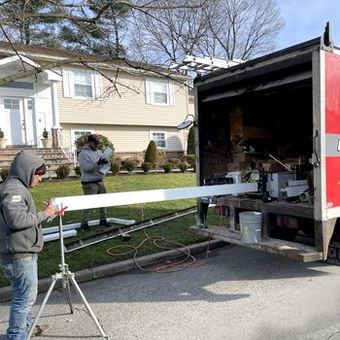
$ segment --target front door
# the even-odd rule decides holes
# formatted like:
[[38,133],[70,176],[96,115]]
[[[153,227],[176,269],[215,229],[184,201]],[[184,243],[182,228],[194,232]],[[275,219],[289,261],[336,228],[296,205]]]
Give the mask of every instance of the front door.
[[5,136],[8,145],[13,145],[17,146],[22,145],[31,145],[35,144],[34,130],[33,113],[33,100],[29,98],[5,97],[1,98],[0,105],[2,108],[4,114],[1,122],[1,126],[3,126],[3,131],[5,132]]
[[24,124],[25,140],[27,145],[36,145],[36,131],[35,127],[36,125],[34,120],[33,107],[34,104],[33,99],[29,98],[24,98]]

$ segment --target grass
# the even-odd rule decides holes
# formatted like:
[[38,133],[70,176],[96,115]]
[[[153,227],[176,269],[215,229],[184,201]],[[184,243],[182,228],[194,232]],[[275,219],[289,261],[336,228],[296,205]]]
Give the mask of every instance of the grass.
[[[126,253],[125,245],[136,246],[147,236],[143,230],[132,234],[131,240],[122,242],[119,238],[106,241],[65,255],[65,260],[73,272],[88,268],[132,258],[132,254],[113,256],[107,255],[107,250],[112,247],[116,247],[112,252],[121,254],[122,252]],[[117,192],[195,186],[195,173],[172,173],[170,174],[149,174],[110,176],[105,179],[106,187],[108,192]],[[108,217],[113,217],[136,220],[136,222],[179,210],[195,205],[196,199],[187,199],[164,202],[158,202],[108,208]],[[206,238],[196,235],[187,228],[195,224],[195,216],[192,215],[159,225],[146,230],[148,236],[162,236],[170,241],[188,245],[204,241]],[[44,182],[31,191],[38,210],[44,209],[45,202],[52,197],[83,195],[79,179],[67,179],[63,180],[53,180]],[[59,241],[53,241],[45,244],[43,251],[39,255],[39,279],[48,277],[57,271],[60,258]],[[138,256],[163,251],[152,244],[146,243],[138,250]],[[64,224],[80,221],[80,211],[65,213],[63,220]],[[76,237],[64,240],[65,243],[88,236],[80,231]],[[2,272],[0,272],[0,287],[9,285]],[[99,226],[91,229],[92,235],[103,230],[103,228]],[[90,220],[99,218],[98,211],[90,213]],[[44,223],[43,227],[57,225],[57,219],[48,224]]]

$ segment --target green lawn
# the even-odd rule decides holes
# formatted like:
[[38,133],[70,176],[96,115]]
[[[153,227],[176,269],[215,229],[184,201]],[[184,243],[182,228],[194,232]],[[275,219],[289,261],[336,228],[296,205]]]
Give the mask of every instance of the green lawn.
[[[141,174],[110,176],[105,179],[106,187],[108,192],[117,192],[166,188],[195,186],[195,173],[173,173],[171,174]],[[123,242],[119,239],[113,239],[65,255],[65,259],[73,273],[80,270],[118,261],[132,257],[132,255],[111,256],[107,254],[107,249],[114,246],[125,245],[137,246],[146,236],[143,230],[132,234],[131,241]],[[196,199],[179,200],[117,207],[108,208],[108,217],[114,217],[139,221],[186,208],[195,205]],[[187,245],[204,241],[204,238],[193,233],[187,228],[195,223],[195,216],[193,215],[159,225],[145,230],[149,236],[163,235],[167,240],[181,243]],[[44,209],[44,201],[52,197],[82,195],[82,189],[79,179],[67,179],[63,180],[47,180],[31,191],[38,209]],[[47,277],[56,272],[60,261],[59,241],[53,241],[45,244],[43,251],[39,256],[39,278]],[[80,221],[80,211],[66,212],[63,219],[64,224]],[[147,243],[137,251],[139,256],[162,251],[151,244]],[[65,239],[65,243],[87,236],[79,230],[77,237]],[[0,286],[7,286],[8,282],[0,271]],[[94,219],[99,218],[98,211],[94,211],[89,218]],[[94,227],[91,233],[103,231],[103,227]],[[114,252],[123,253],[128,249],[118,248]],[[57,219],[49,224],[42,225],[45,226],[57,225]]]

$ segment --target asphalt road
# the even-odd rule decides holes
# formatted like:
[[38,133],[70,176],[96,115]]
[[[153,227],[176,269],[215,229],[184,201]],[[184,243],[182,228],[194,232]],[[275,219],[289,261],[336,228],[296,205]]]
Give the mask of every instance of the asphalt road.
[[[181,271],[170,273],[147,273],[136,271],[82,284],[81,288],[96,315],[111,340],[195,340],[206,339],[210,340],[243,339],[261,340],[272,339],[311,339],[315,340],[340,339],[340,268],[319,262],[307,264],[241,247],[233,246],[215,249],[208,257],[203,254],[198,256],[195,266]],[[84,306],[77,294],[73,294],[75,311],[74,315],[68,314],[69,309],[62,291],[54,291],[49,299],[40,322],[49,324],[50,330],[39,339],[99,339],[100,334],[90,316],[86,314]],[[5,332],[8,313],[8,304],[0,304],[0,339],[5,339]],[[46,294],[40,294],[35,311]]]

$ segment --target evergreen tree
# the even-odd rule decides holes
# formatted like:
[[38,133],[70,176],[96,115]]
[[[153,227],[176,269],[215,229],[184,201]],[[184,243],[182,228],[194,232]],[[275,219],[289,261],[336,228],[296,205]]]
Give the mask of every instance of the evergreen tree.
[[91,17],[98,18],[96,21],[92,23],[86,22],[79,24],[75,28],[68,25],[63,25],[61,29],[61,38],[67,47],[82,52],[88,52],[96,54],[105,55],[111,57],[120,57],[125,56],[125,49],[123,48],[122,41],[126,24],[129,7],[125,4],[110,0],[88,0],[87,4]]
[[0,15],[2,23],[2,27],[12,41],[24,44],[34,44],[48,46],[58,44],[56,35],[52,34],[58,22],[62,21],[61,14],[62,16],[61,9],[64,2],[63,0],[55,0],[53,7],[50,2],[42,0],[32,0],[28,1],[16,0],[13,0],[2,3],[0,9]]
[[192,126],[189,131],[187,145],[187,154],[191,154],[195,155],[195,128]]
[[156,143],[154,141],[150,141],[150,142],[145,153],[145,157],[144,161],[152,163],[154,166],[157,162],[158,156]]

